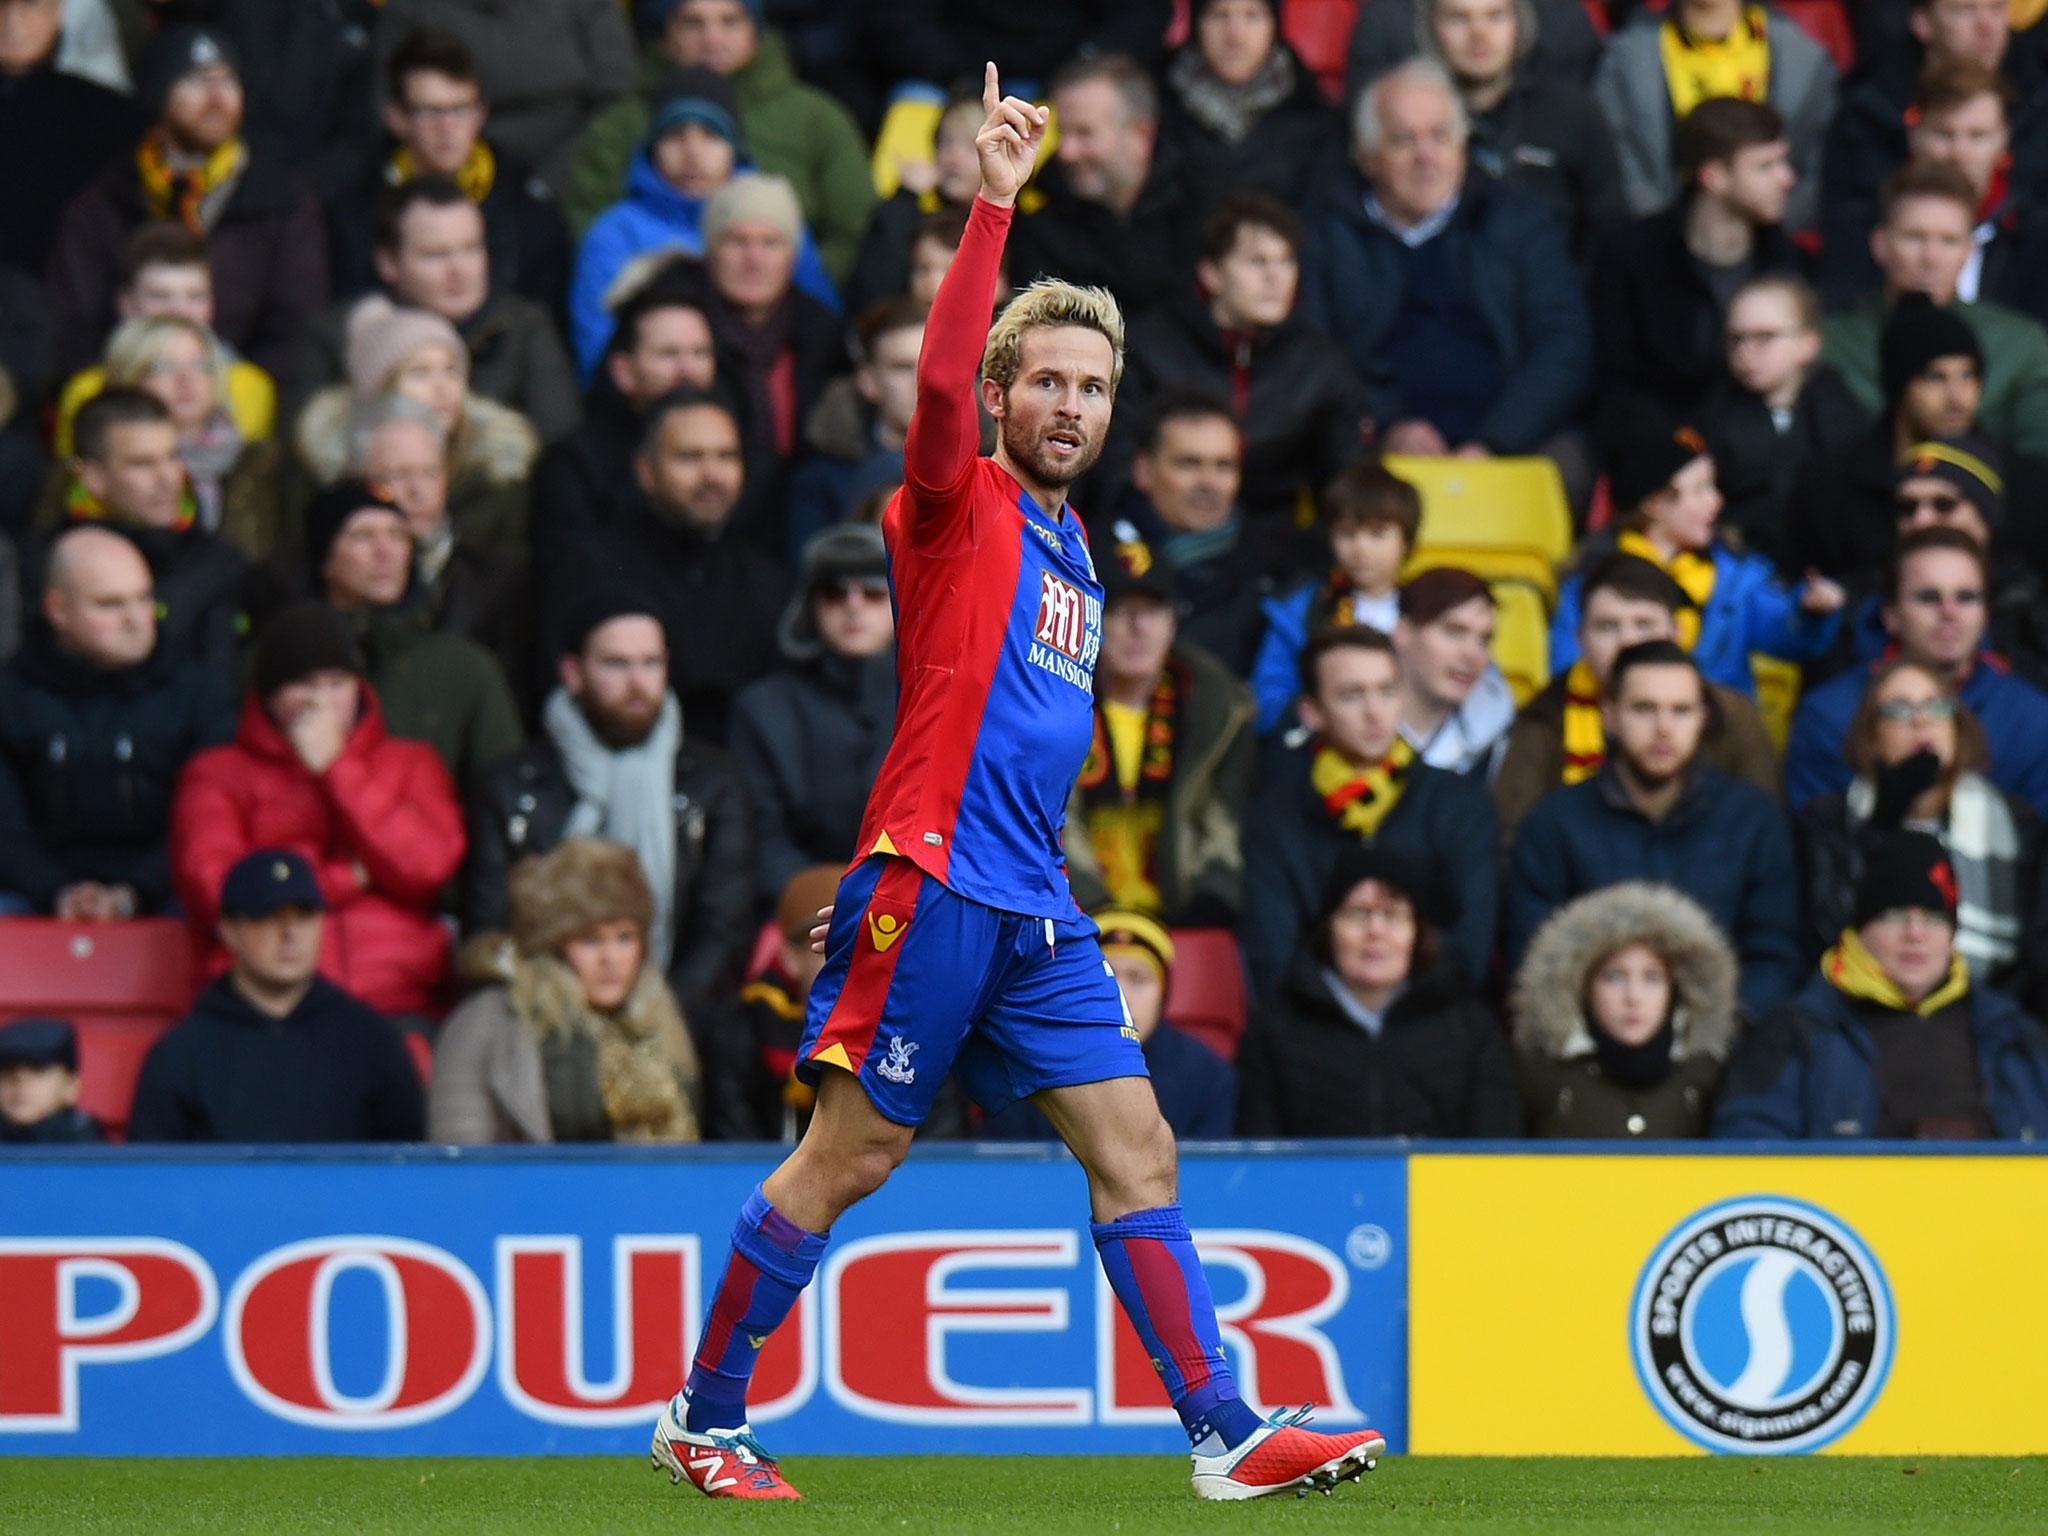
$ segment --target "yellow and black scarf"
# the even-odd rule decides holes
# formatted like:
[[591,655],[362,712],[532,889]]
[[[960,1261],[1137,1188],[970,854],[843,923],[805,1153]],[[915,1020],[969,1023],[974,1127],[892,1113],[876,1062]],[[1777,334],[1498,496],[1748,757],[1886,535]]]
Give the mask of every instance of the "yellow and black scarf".
[[1686,33],[1673,6],[1659,32],[1660,51],[1675,121],[1682,122],[1703,101],[1727,96],[1760,103],[1768,99],[1771,62],[1766,15],[1762,7],[1745,7],[1724,39],[1697,38]]
[[1317,591],[1310,607],[1310,632],[1326,626],[1350,627],[1360,623],[1355,604],[1356,588],[1342,568],[1333,568],[1328,577]]
[[1177,717],[1189,683],[1182,665],[1169,659],[1158,680],[1145,716],[1136,762],[1121,760],[1101,701],[1094,707],[1091,745],[1078,779],[1085,824],[1101,868],[1104,884],[1116,904],[1145,912],[1157,911],[1161,899],[1155,879],[1155,851],[1175,762]]
[[[452,178],[471,200],[481,206],[494,186],[496,173],[495,156],[487,144],[480,140],[473,145],[468,157]],[[419,172],[409,148],[401,145],[394,153],[387,168],[387,178],[393,186],[401,186],[411,181]]]
[[214,150],[203,165],[182,171],[171,166],[162,129],[150,130],[137,150],[137,168],[144,196],[154,219],[176,221],[197,236],[209,233],[203,215],[207,199],[240,175],[246,163],[246,149],[241,139],[232,139]]
[[1626,530],[1617,538],[1617,550],[1640,557],[1663,569],[1680,586],[1692,604],[1691,610],[1681,610],[1676,616],[1676,635],[1678,643],[1689,652],[1695,648],[1699,637],[1702,616],[1715,587],[1717,574],[1711,555],[1684,550],[1667,559],[1653,542],[1640,532]]
[[1562,732],[1563,754],[1562,782],[1567,785],[1580,783],[1596,774],[1605,762],[1604,727],[1599,686],[1587,662],[1580,657],[1566,675]]
[[1967,995],[1970,974],[1961,953],[1953,953],[1946,981],[1916,1004],[1906,999],[1853,929],[1845,929],[1838,943],[1822,957],[1822,970],[1828,981],[1847,997],[1875,1003],[1888,1010],[1926,1017],[1936,1013]]
[[[74,475],[66,487],[64,505],[66,517],[73,521],[101,520],[107,516],[106,508],[88,491],[81,479]],[[198,505],[189,480],[181,490],[178,516],[170,527],[173,532],[185,532],[197,521]]]
[[1369,841],[1399,800],[1416,754],[1405,740],[1397,738],[1389,754],[1378,763],[1362,768],[1332,746],[1318,742],[1311,765],[1311,785],[1326,810],[1342,827]]

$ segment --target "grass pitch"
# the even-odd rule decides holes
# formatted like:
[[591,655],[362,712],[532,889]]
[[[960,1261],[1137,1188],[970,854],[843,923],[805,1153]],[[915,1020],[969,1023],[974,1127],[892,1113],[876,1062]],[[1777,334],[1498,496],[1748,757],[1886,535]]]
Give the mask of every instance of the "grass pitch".
[[509,1536],[721,1530],[833,1533],[1001,1532],[1187,1536],[1194,1532],[1255,1530],[1486,1533],[1675,1533],[1679,1536],[1969,1532],[1971,1536],[2048,1531],[2048,1459],[1679,1459],[1666,1461],[1386,1459],[1378,1471],[1332,1495],[1219,1505],[1192,1499],[1183,1462],[1172,1458],[818,1458],[792,1459],[786,1470],[807,1496],[801,1505],[747,1506],[708,1502],[632,1460],[154,1460],[0,1459],[0,1530],[34,1536],[331,1533],[347,1536]]

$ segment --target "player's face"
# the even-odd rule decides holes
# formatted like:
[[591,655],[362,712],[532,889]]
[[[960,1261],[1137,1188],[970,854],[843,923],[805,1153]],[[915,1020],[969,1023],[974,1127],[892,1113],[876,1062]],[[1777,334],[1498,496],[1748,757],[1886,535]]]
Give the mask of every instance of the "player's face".
[[1156,447],[1140,454],[1133,464],[1134,483],[1171,530],[1189,532],[1214,530],[1228,519],[1236,503],[1240,485],[1240,438],[1234,421],[1221,415],[1176,418],[1161,426]]
[[1331,746],[1358,765],[1381,762],[1392,748],[1401,717],[1402,695],[1399,666],[1394,655],[1347,644],[1324,654],[1319,661],[1316,690],[1302,701],[1301,714],[1305,723]]
[[631,747],[646,739],[659,718],[667,693],[668,665],[664,629],[652,616],[628,615],[612,619],[592,630],[580,654],[563,658],[561,672],[563,683],[601,739],[614,748]]
[[1981,567],[1962,552],[1945,549],[1927,549],[1911,555],[1900,569],[1897,600],[1884,611],[1885,620],[1902,654],[1947,675],[1965,667],[1982,643],[1986,622],[1986,595]]
[[1703,683],[1694,669],[1679,665],[1644,665],[1628,670],[1620,694],[1605,705],[1605,738],[1639,783],[1650,790],[1664,787],[1683,773],[1696,756],[1706,719]]
[[1945,914],[1918,908],[1903,908],[1883,913],[1858,929],[1861,940],[1882,969],[1909,1001],[1917,1001],[1931,994],[1949,973],[1953,951],[1954,930]]
[[1672,995],[1671,973],[1663,958],[1646,944],[1638,943],[1625,946],[1604,958],[1587,979],[1585,1004],[1589,1021],[1609,1037],[1626,1045],[1640,1045],[1656,1035],[1670,1014]]
[[1934,359],[1922,371],[1907,382],[1899,404],[1899,418],[1914,438],[1959,437],[1971,432],[1982,399],[1982,382],[1977,362],[1966,354]]
[[1618,652],[1632,645],[1653,640],[1675,640],[1676,633],[1675,619],[1671,611],[1653,600],[1633,598],[1603,587],[1587,598],[1583,607],[1579,631],[1580,650],[1596,682],[1604,686]]
[[624,919],[601,923],[564,943],[562,958],[577,977],[588,1005],[595,1011],[608,1014],[623,1006],[637,979],[645,956],[645,937],[639,922]]
[[985,398],[1000,427],[1001,439],[1009,458],[1045,489],[1062,491],[1094,466],[1104,446],[1113,405],[1112,376],[1115,354],[1105,335],[1080,325],[1027,330],[1021,338],[1018,374],[1008,390],[999,392],[990,384]]
[[1150,1038],[1161,1022],[1165,997],[1165,984],[1155,962],[1145,952],[1126,946],[1113,946],[1105,949],[1105,957],[1115,976],[1133,1023],[1142,1041]]
[[1100,669],[1107,678],[1130,681],[1158,679],[1176,638],[1177,622],[1172,606],[1149,592],[1132,592],[1121,595],[1104,609]]
[[1426,624],[1412,625],[1404,621],[1397,626],[1396,637],[1410,685],[1422,696],[1454,709],[1462,705],[1487,669],[1495,623],[1494,605],[1482,597],[1475,597]]

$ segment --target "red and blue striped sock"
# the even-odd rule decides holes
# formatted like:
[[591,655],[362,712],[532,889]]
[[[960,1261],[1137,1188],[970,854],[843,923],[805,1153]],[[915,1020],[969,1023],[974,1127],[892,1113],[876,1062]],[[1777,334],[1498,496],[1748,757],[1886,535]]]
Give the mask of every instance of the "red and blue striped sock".
[[760,1348],[785,1319],[814,1274],[830,1235],[808,1233],[777,1212],[758,1185],[742,1208],[733,1232],[732,1245],[685,1388],[687,1429],[693,1433],[741,1426],[746,1420],[746,1394]]
[[1109,1282],[1144,1345],[1191,1440],[1198,1445],[1214,1435],[1224,1447],[1237,1444],[1259,1426],[1262,1418],[1240,1398],[1220,1340],[1211,1294],[1179,1203],[1134,1212],[1107,1223],[1091,1223],[1091,1232]]

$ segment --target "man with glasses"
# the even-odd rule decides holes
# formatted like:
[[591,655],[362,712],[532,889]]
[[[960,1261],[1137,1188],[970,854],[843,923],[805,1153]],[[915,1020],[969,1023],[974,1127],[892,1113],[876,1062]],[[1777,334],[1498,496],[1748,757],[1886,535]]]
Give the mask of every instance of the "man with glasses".
[[[1981,721],[1993,750],[1988,776],[1998,787],[2028,800],[2038,809],[2048,806],[2048,694],[2013,675],[2009,661],[1987,647],[1989,566],[1984,546],[1960,526],[1924,526],[1900,538],[1878,615],[1890,642],[1886,652],[1922,665],[1946,680]],[[1852,776],[1842,750],[1848,727],[1867,682],[1867,668],[1857,668],[1808,693],[1795,716],[1785,758],[1786,800],[1793,811],[1818,796],[1846,788]]]

